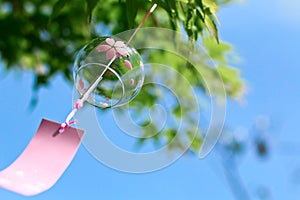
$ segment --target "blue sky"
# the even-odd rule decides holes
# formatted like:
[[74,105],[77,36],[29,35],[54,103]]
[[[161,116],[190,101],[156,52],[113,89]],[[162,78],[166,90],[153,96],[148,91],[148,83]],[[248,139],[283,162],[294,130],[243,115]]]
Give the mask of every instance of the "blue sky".
[[[254,0],[242,2],[222,9],[219,16],[221,22],[220,33],[222,39],[234,44],[237,53],[242,58],[242,62],[237,65],[249,86],[249,93],[246,97],[247,102],[244,106],[230,101],[227,110],[227,124],[233,127],[249,130],[259,115],[268,116],[275,121],[275,130],[269,134],[271,149],[271,155],[268,159],[263,161],[257,158],[250,145],[249,152],[239,160],[240,173],[245,185],[253,199],[257,199],[255,193],[259,188],[267,187],[270,194],[269,199],[299,199],[300,193],[300,187],[290,181],[295,171],[300,168],[300,162],[296,155],[300,146],[298,134],[299,109],[297,105],[300,100],[299,75],[300,27],[300,15],[297,9],[300,5],[296,0],[269,0],[265,1]],[[132,200],[139,199],[206,199],[210,200],[219,199],[234,199],[223,173],[219,160],[212,155],[204,160],[200,160],[192,156],[186,156],[164,169],[146,174],[130,174],[116,171],[107,167],[96,160],[81,146],[73,162],[57,184],[50,190],[40,195],[30,198],[26,198],[10,192],[0,189],[0,199],[11,200],[31,199],[35,200],[58,199],[128,199]],[[38,106],[32,111],[28,110],[32,92],[33,76],[29,73],[12,72],[6,73],[1,68],[0,79],[1,124],[3,128],[0,134],[0,169],[5,168],[19,155],[29,142],[42,118],[52,119],[58,121],[62,121],[71,106],[72,87],[65,82],[61,76],[55,77],[49,86],[40,90]],[[246,137],[251,138],[251,131]]]

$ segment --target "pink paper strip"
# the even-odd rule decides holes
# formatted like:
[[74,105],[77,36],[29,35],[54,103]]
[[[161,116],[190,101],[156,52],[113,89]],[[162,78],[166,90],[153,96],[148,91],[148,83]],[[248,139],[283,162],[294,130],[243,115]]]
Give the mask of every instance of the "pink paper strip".
[[0,172],[0,186],[6,189],[23,195],[30,196],[38,194],[51,188],[58,180],[69,165],[77,151],[84,133],[84,131],[71,127],[67,128],[62,134],[55,135],[61,124],[43,119],[35,135],[27,147],[17,160],[7,168]]

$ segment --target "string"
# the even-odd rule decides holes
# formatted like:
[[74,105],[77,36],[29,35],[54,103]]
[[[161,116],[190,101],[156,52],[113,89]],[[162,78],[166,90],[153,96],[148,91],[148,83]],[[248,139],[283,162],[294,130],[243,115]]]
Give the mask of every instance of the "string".
[[[110,65],[114,62],[117,57],[118,56],[114,56],[110,61],[105,67],[105,68],[102,72],[97,78],[88,88],[86,92],[74,103],[74,107],[73,109],[68,115],[64,123],[62,123],[58,131],[61,133],[67,128],[71,125],[76,123],[77,122],[76,120],[72,121],[70,120],[74,117],[78,110],[79,110],[84,106],[84,102],[88,99],[89,96],[92,92],[97,86],[103,78],[103,76],[108,69],[109,69]],[[131,42],[134,37],[142,26],[151,13],[153,13],[157,6],[157,5],[155,2],[145,15],[140,23],[128,40],[126,44],[127,45]]]

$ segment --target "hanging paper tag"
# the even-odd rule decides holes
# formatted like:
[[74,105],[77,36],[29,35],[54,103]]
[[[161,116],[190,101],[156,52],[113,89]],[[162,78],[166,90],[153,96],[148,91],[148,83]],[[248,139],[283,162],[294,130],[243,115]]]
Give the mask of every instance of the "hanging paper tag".
[[23,195],[30,196],[38,194],[51,188],[58,180],[69,165],[77,151],[84,133],[84,131],[69,126],[62,134],[56,134],[61,124],[43,119],[35,135],[27,147],[17,160],[7,168],[0,172],[0,186],[6,189]]

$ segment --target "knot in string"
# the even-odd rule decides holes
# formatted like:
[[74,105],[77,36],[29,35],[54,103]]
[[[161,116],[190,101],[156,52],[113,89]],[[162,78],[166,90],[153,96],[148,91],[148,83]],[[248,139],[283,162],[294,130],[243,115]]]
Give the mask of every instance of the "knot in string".
[[65,130],[65,129],[69,127],[70,125],[75,124],[79,121],[77,120],[72,120],[74,121],[66,122],[62,123],[59,129],[59,133],[63,133]]
[[82,100],[80,99],[78,99],[74,104],[74,108],[78,110],[82,108],[84,104]]
[[74,107],[73,109],[69,114],[66,119],[65,122],[62,123],[59,129],[59,133],[63,133],[65,130],[65,129],[69,127],[70,125],[75,124],[79,121],[77,120],[75,120],[71,121],[71,120],[74,116],[78,110],[79,110],[83,107],[84,103],[85,102],[81,99],[79,99],[74,103]]

